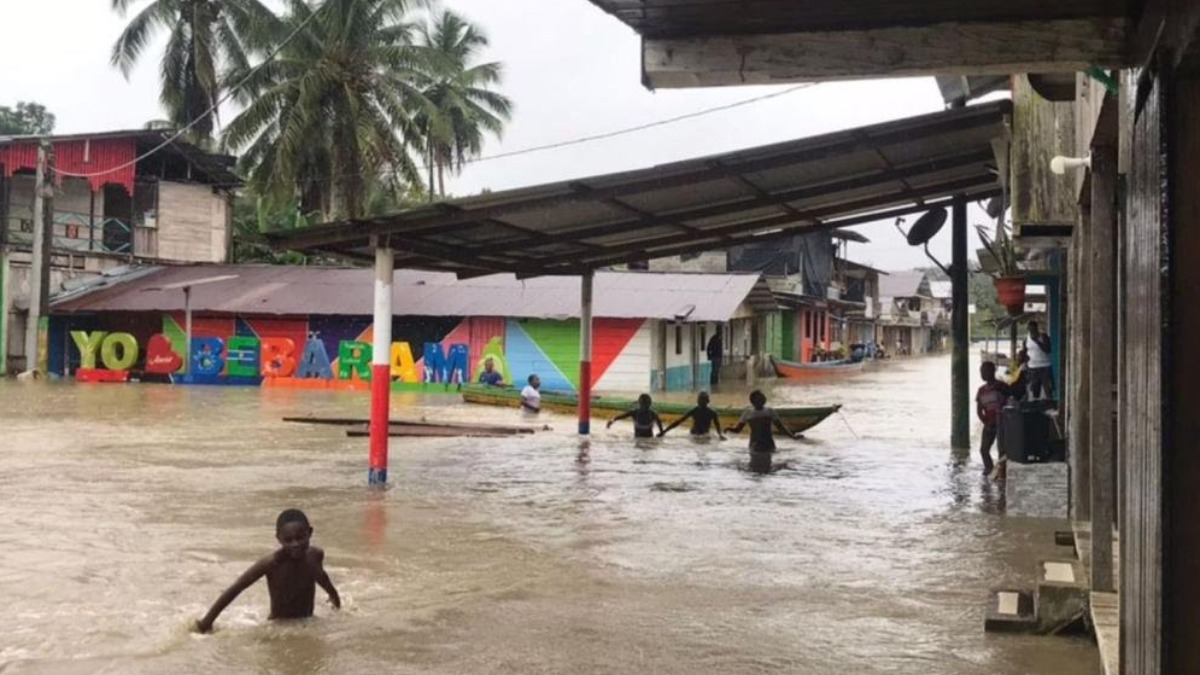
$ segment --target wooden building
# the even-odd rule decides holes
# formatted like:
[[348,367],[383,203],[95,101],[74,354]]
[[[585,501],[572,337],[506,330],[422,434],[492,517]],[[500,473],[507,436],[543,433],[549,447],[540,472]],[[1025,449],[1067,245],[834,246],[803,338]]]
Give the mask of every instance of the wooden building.
[[[732,0],[681,3],[670,0],[590,0],[642,34],[643,81],[652,88],[775,83],[903,75],[955,76],[970,90],[969,78],[1012,75],[1018,100],[1027,83],[1056,82],[1049,97],[1056,108],[1016,107],[1011,171],[1015,220],[1027,220],[1020,235],[1033,247],[1040,236],[1068,241],[1066,261],[1040,272],[1066,280],[1066,307],[1049,305],[1063,315],[1068,357],[1065,406],[1071,431],[1072,516],[1090,531],[1091,586],[1098,594],[1119,590],[1119,648],[1114,644],[1108,671],[1144,675],[1200,672],[1200,642],[1193,637],[1200,620],[1200,577],[1193,569],[1200,552],[1200,456],[1188,441],[1200,435],[1200,352],[1193,347],[1200,339],[1200,195],[1194,187],[1200,166],[1200,0],[1065,0],[1061,2],[972,0],[847,0],[836,3],[745,3]],[[1048,170],[1053,155],[1091,156],[1088,170],[1060,177]],[[1119,577],[1114,574],[1113,540],[1119,528]],[[1041,123],[1069,113],[1073,120],[1053,127]]]

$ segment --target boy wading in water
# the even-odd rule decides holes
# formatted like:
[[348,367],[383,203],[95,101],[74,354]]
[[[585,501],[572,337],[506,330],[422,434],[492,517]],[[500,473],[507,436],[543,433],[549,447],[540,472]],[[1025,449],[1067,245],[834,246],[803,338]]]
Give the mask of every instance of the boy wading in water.
[[739,434],[748,424],[751,432],[750,445],[750,470],[757,473],[769,473],[772,469],[772,455],[776,449],[773,434],[774,428],[791,438],[800,438],[800,434],[791,431],[771,408],[766,406],[767,398],[761,391],[757,390],[750,394],[749,399],[752,407],[744,412],[736,426],[726,429],[726,433]]
[[679,426],[690,418],[693,422],[690,432],[692,436],[701,437],[706,437],[710,436],[710,430],[715,429],[721,440],[725,440],[717,414],[709,407],[710,397],[707,392],[701,392],[697,398],[697,406],[686,413],[676,421],[666,427],[658,436],[662,436]]
[[607,428],[611,428],[614,423],[623,419],[632,418],[634,422],[635,438],[654,438],[653,425],[657,424],[660,434],[664,433],[662,420],[652,408],[652,398],[645,393],[638,397],[638,407],[634,409],[618,415],[607,423]]
[[195,629],[203,633],[210,632],[217,617],[243,591],[266,575],[271,605],[270,619],[296,619],[312,617],[314,608],[315,586],[319,585],[326,591],[334,608],[341,609],[340,596],[323,568],[324,550],[309,544],[313,530],[302,510],[290,509],[282,512],[276,520],[276,537],[282,547],[254,564],[218,598],[206,616],[197,622]]

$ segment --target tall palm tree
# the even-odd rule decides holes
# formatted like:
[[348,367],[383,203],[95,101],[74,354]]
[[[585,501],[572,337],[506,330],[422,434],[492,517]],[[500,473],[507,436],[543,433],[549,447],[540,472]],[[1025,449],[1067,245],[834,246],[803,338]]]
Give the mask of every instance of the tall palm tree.
[[[160,67],[161,89],[160,98],[173,124],[182,127],[195,123],[189,135],[196,141],[210,140],[215,125],[214,116],[205,114],[220,100],[223,85],[222,70],[245,70],[247,63],[245,37],[260,24],[272,22],[274,15],[257,0],[152,0],[132,18],[113,47],[112,61],[127,77],[140,58],[147,44],[158,31],[165,30],[170,34]],[[124,15],[136,0],[111,0],[113,9]]]
[[229,148],[242,151],[242,168],[252,187],[278,205],[298,199],[304,212],[318,211],[326,219],[356,218],[363,215],[371,188],[383,182],[398,187],[404,181],[420,183],[420,172],[409,151],[422,143],[413,117],[429,106],[416,85],[427,65],[426,51],[414,45],[410,3],[405,0],[325,0],[314,6],[302,0],[288,0],[288,12],[274,29],[278,35],[262,44],[277,43],[280,35],[295,35],[274,58],[255,71],[236,93],[246,109],[227,126],[224,141]]
[[433,68],[421,91],[434,108],[428,114],[422,113],[416,120],[425,140],[425,160],[428,168],[429,194],[445,195],[445,172],[459,173],[468,161],[481,153],[486,133],[499,137],[511,115],[512,101],[491,89],[502,81],[502,64],[495,62],[475,63],[480,52],[490,44],[482,31],[457,14],[447,10],[433,17],[429,23],[420,27],[418,43],[434,54]]

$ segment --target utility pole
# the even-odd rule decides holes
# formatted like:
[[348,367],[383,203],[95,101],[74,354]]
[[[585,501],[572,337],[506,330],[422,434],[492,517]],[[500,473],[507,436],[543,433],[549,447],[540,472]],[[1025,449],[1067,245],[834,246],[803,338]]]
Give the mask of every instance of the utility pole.
[[968,301],[967,222],[967,205],[964,197],[956,195],[952,207],[952,243],[953,259],[951,267],[952,281],[952,377],[952,432],[951,447],[956,450],[967,450],[970,446],[969,410],[970,406],[969,383],[969,334]]
[[11,285],[11,279],[8,256],[9,189],[9,183],[4,164],[0,162],[0,378],[7,374],[8,333],[9,291]]
[[53,204],[53,153],[48,141],[42,140],[39,146],[35,183],[34,222],[29,306],[25,340],[26,371],[39,371],[45,375],[47,351],[45,344],[48,331],[49,288],[50,270],[50,251],[52,242],[54,209]]

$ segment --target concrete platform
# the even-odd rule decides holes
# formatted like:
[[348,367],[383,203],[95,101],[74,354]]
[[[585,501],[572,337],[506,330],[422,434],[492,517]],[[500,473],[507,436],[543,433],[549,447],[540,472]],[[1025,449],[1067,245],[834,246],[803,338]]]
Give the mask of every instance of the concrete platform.
[[1044,560],[1039,563],[1039,573],[1035,600],[1037,618],[1040,631],[1045,634],[1057,634],[1088,616],[1089,602],[1089,588],[1083,568],[1077,560],[1063,559],[1059,560]]
[[1027,590],[1015,589],[1001,589],[992,591],[985,621],[985,630],[991,632],[1034,634],[1038,632],[1038,624],[1035,611],[1033,594]]

